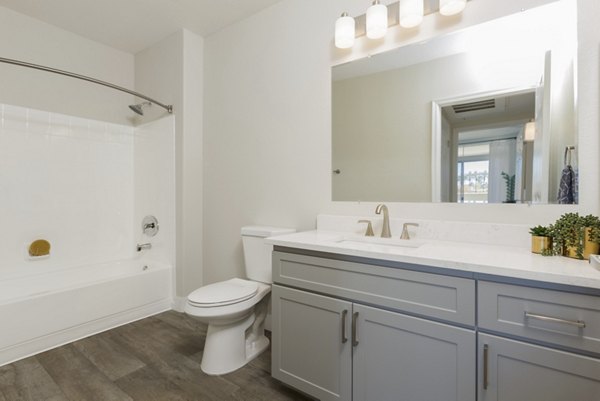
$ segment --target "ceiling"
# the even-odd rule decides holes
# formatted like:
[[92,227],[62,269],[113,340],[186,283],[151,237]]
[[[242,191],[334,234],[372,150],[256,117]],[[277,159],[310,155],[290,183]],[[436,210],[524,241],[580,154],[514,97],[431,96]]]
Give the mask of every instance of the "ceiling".
[[183,27],[204,37],[276,3],[282,0],[50,0],[0,0],[0,5],[101,43],[134,54],[152,45]]

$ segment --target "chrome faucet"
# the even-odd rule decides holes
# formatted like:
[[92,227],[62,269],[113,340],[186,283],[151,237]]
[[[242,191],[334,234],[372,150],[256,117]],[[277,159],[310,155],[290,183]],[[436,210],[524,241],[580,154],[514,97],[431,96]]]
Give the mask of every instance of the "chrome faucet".
[[375,213],[380,215],[383,211],[383,225],[381,235],[382,238],[391,238],[391,233],[389,223],[389,215],[387,206],[383,204],[379,204],[376,208]]
[[152,244],[150,243],[146,243],[142,244],[137,244],[136,248],[137,252],[142,252],[140,251],[150,249],[152,248]]

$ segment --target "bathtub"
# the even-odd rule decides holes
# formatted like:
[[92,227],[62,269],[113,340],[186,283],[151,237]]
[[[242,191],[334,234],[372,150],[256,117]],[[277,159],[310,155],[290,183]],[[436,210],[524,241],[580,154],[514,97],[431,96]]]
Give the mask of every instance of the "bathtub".
[[76,267],[39,275],[0,280],[0,366],[5,364],[78,339],[139,319],[171,309],[172,303],[172,267],[168,264],[152,261],[130,260]]

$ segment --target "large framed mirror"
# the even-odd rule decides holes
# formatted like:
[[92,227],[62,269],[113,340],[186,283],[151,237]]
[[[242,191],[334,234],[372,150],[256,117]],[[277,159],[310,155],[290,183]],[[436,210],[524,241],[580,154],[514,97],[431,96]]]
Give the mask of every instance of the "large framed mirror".
[[576,58],[577,50],[576,1],[562,0],[445,35],[332,68],[332,198],[336,201],[439,202],[484,203],[577,203],[578,185],[576,110]]

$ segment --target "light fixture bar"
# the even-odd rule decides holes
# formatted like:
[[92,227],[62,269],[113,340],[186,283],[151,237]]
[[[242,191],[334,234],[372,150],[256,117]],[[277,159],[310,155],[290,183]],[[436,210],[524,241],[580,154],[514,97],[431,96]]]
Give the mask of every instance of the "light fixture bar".
[[[388,27],[392,27],[399,24],[399,1],[397,1],[387,5],[388,11]],[[355,17],[356,26],[355,31],[356,38],[366,35],[366,14],[362,14],[362,15]],[[439,0],[424,0],[424,16],[435,13],[439,11]]]

